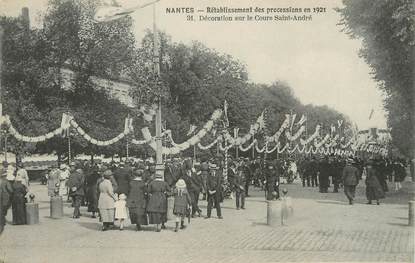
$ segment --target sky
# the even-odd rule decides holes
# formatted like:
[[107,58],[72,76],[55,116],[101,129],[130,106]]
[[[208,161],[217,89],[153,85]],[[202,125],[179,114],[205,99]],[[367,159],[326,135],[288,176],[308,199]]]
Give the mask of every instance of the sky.
[[[195,40],[199,41],[208,47],[215,49],[219,52],[229,54],[245,64],[251,82],[270,84],[275,81],[284,81],[292,88],[296,97],[304,104],[327,105],[345,114],[363,130],[371,127],[386,128],[385,113],[382,106],[383,93],[376,88],[376,83],[371,77],[369,66],[358,55],[362,40],[350,39],[339,27],[340,16],[333,8],[342,6],[341,0],[202,0],[163,0],[156,4],[156,15],[157,27],[171,36],[173,41],[188,44]],[[186,21],[186,14],[168,14],[165,8],[178,7],[193,7],[197,12],[193,14],[196,21],[199,15],[196,10],[222,6],[240,8],[245,7],[284,8],[288,7],[305,8],[324,7],[326,12],[319,14],[312,13],[312,21],[244,21],[222,22]],[[32,26],[41,25],[41,15],[45,13],[47,0],[0,0],[0,15],[16,16],[20,14],[22,7],[29,7]],[[153,8],[149,6],[138,10],[131,14],[134,20],[134,32],[138,43],[143,38],[145,29],[152,28],[153,18]],[[151,0],[116,0],[125,7],[131,7]],[[369,115],[373,108],[374,113],[369,121]],[[215,15],[206,13],[202,15]]]

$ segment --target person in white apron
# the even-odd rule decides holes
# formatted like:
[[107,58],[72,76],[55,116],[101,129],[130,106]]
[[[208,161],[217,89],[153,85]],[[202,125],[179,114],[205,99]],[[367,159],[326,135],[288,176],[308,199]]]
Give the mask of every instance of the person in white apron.
[[69,178],[70,173],[67,165],[63,164],[64,165],[61,165],[59,176],[60,182],[59,191],[59,195],[62,197],[67,196],[68,194],[67,182]]

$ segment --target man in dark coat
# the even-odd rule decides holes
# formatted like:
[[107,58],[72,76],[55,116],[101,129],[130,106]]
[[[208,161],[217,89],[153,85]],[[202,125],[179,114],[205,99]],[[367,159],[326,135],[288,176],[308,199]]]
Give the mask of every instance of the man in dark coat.
[[221,203],[223,199],[222,190],[222,182],[223,180],[222,175],[218,169],[218,166],[215,164],[211,164],[209,167],[209,174],[207,178],[207,197],[208,201],[207,210],[207,215],[206,219],[211,217],[211,211],[214,203],[216,208],[218,218],[221,219],[223,218],[221,212],[220,201]]
[[236,208],[238,211],[241,207],[241,209],[245,209],[245,195],[246,175],[246,171],[243,166],[239,166],[236,174],[235,175],[233,182],[233,187],[235,192],[236,202]]
[[352,205],[354,200],[356,187],[359,182],[359,172],[357,168],[352,165],[353,161],[352,159],[348,159],[345,167],[343,168],[342,177],[344,188],[344,190],[345,194],[349,201],[349,204]]
[[326,158],[322,160],[321,161],[318,167],[319,191],[321,193],[328,193],[329,181],[330,165],[328,159]]
[[319,186],[317,172],[318,174],[318,163],[315,157],[313,156],[310,162],[309,167],[309,171],[311,178],[311,186],[313,187],[317,187]]
[[270,163],[272,162],[267,162],[265,169],[265,173],[266,183],[265,182],[266,190],[266,198],[267,200],[271,200],[278,199],[279,197],[279,178],[278,169],[276,168],[276,164]]
[[[11,197],[13,190],[11,183],[6,179],[6,173],[4,172],[3,174],[3,171],[0,175],[0,235],[4,229],[5,224],[6,222],[5,218],[8,210],[10,208],[11,202]],[[3,167],[3,170],[8,168],[7,167]]]
[[84,187],[85,183],[85,178],[83,170],[81,169],[79,165],[77,165],[71,172],[68,182],[68,187],[70,192],[69,194],[72,198],[73,208],[74,206],[73,218],[79,218],[81,214],[80,211],[80,207],[83,199],[85,195]]
[[201,174],[197,174],[196,172],[197,171],[192,168],[192,162],[190,159],[185,161],[183,165],[183,169],[182,179],[185,181],[187,190],[189,194],[191,200],[192,210],[192,217],[194,217],[196,213],[196,211],[200,217],[201,215],[202,210],[199,208],[198,203],[200,193],[202,190],[203,184],[203,180],[201,176]]
[[114,170],[114,177],[117,183],[118,187],[116,191],[116,193],[121,194],[128,195],[129,191],[129,183],[131,179],[132,175],[132,168],[127,164],[121,164],[119,167]]
[[300,171],[302,178],[302,186],[305,187],[305,186],[310,187],[311,177],[312,173],[311,172],[311,163],[308,157],[300,163]]
[[249,187],[252,181],[252,172],[249,165],[248,166],[249,160],[248,158],[244,158],[246,159],[242,160],[241,165],[243,172],[245,176],[245,197],[247,197],[249,192]]

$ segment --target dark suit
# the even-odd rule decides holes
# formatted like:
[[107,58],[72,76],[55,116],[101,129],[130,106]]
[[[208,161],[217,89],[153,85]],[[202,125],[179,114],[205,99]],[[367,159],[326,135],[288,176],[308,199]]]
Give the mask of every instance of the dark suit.
[[148,225],[146,213],[147,195],[147,186],[143,180],[131,180],[130,185],[130,189],[128,195],[127,202],[127,206],[129,209],[130,218],[132,224],[143,225]]
[[128,195],[129,191],[129,183],[131,179],[132,174],[132,170],[129,166],[125,167],[119,168],[114,171],[114,177],[117,182],[118,187],[116,191],[115,192],[119,194],[123,194]]
[[243,170],[243,167],[241,167],[237,172],[233,181],[234,190],[236,195],[236,206],[238,210],[240,208],[238,207],[244,208],[245,206],[245,190],[246,180],[246,176]]
[[222,175],[219,170],[211,170],[207,178],[207,196],[208,200],[207,213],[207,217],[211,217],[211,210],[214,202],[217,212],[217,216],[221,218],[221,208],[219,203],[223,201],[222,188]]
[[84,195],[85,197],[85,191],[84,187],[85,181],[85,177],[83,172],[82,169],[77,169],[76,171],[72,172],[70,176],[67,184],[70,190],[70,195],[72,198],[73,205],[74,209],[73,217],[78,219],[81,214],[80,212],[80,208]]
[[6,222],[5,217],[10,206],[11,202],[11,197],[13,190],[11,183],[5,178],[0,178],[0,235],[3,230]]
[[196,212],[201,212],[200,208],[198,207],[198,203],[199,195],[202,190],[203,186],[203,180],[201,176],[202,175],[191,171],[187,172],[188,171],[183,171],[182,179],[186,182],[186,186],[190,197],[191,198],[192,208],[192,215],[195,215]]
[[358,185],[359,179],[359,173],[358,169],[350,164],[348,164],[343,168],[342,177],[344,187],[344,191],[346,196],[348,199],[350,204],[352,203],[355,196],[355,191],[357,183]]

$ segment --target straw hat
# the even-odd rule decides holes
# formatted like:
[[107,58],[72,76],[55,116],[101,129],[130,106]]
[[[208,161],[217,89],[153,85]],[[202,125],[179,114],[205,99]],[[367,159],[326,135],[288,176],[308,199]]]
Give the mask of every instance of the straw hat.
[[184,180],[183,179],[179,179],[176,183],[176,187],[179,188],[185,188],[186,186],[186,184]]
[[108,169],[103,173],[104,178],[109,179],[112,175],[112,171]]

